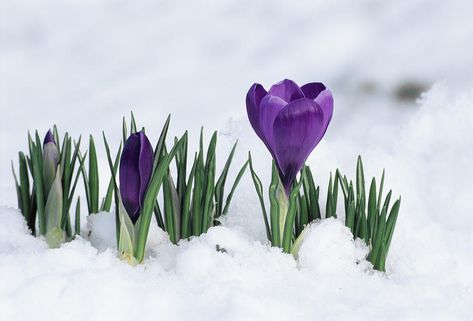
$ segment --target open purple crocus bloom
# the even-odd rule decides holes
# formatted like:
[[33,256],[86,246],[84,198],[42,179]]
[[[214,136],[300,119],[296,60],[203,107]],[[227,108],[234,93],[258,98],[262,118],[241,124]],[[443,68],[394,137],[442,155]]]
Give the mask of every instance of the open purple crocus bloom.
[[249,90],[246,97],[247,112],[251,124],[256,133],[267,147],[276,162],[282,182],[288,195],[296,175],[300,171],[311,152],[324,136],[331,119],[333,111],[333,98],[331,92],[321,83],[309,83],[299,87],[294,81],[286,79],[271,87],[267,92],[261,84],[255,83]]
[[143,131],[141,131],[130,135],[125,143],[121,158],[119,171],[120,193],[124,207],[133,223],[136,223],[141,212],[146,192],[151,176],[153,167],[154,157],[153,149],[150,142]]

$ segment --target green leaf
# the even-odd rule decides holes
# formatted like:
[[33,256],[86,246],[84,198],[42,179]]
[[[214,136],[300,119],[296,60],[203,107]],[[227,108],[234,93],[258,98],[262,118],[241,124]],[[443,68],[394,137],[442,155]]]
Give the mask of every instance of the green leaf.
[[379,211],[382,209],[380,209],[382,202],[382,198],[383,190],[385,175],[385,171],[383,168],[382,176],[380,184],[380,188],[378,196],[377,207]]
[[128,137],[126,121],[125,117],[123,117],[122,120],[122,135],[123,143],[124,145]]
[[116,234],[117,247],[119,246],[120,236],[120,222],[119,213],[120,197],[119,190],[118,186],[116,182],[116,171],[113,164],[108,143],[104,132],[102,132],[103,136],[104,143],[106,151],[107,157],[108,162],[111,173],[111,178],[113,182],[114,189],[115,211]]
[[136,265],[139,263],[134,256],[134,239],[135,239],[133,223],[127,214],[120,200],[119,210],[120,232],[120,236],[118,244],[119,258],[127,262],[131,265]]
[[130,134],[133,134],[137,132],[137,127],[135,118],[133,112],[131,112],[131,121],[130,130]]
[[90,186],[89,182],[89,178],[85,165],[85,160],[87,156],[87,152],[86,152],[83,157],[82,155],[79,151],[78,157],[80,165],[79,164],[80,167],[83,179],[83,183],[85,191],[86,201],[89,215],[93,213],[92,209],[91,198]]
[[59,247],[61,243],[65,241],[64,233],[61,227],[61,222],[63,205],[62,202],[63,201],[61,179],[61,167],[59,164],[47,199],[45,210],[46,216],[46,240],[50,248],[54,248]]
[[385,247],[386,251],[386,255],[388,253],[393,235],[398,215],[400,207],[401,200],[400,196],[399,198],[393,205],[390,212],[386,225],[386,231],[384,239],[386,245]]
[[164,231],[166,231],[166,229],[162,215],[162,213],[158,202],[156,199],[155,203],[154,212],[157,223],[160,228]]
[[[180,149],[177,151],[175,159],[176,159],[177,175],[177,188],[178,197],[181,203],[180,206],[182,206],[184,195],[186,188],[187,164],[188,140],[188,133],[186,130],[184,134],[184,139]],[[175,144],[178,140],[176,136]]]
[[29,133],[28,135],[30,155],[32,167],[32,173],[34,184],[35,196],[38,215],[39,227],[41,236],[46,234],[46,223],[44,210],[45,204],[45,199],[43,190],[42,171],[42,154],[41,145],[37,146],[33,141]]
[[[64,136],[63,140],[62,145],[56,145],[56,149],[58,150],[59,160],[59,164],[61,164],[61,167],[63,171],[61,174],[62,177],[64,177],[64,173],[66,160],[67,148],[67,143],[69,140],[69,136],[67,132]],[[43,148],[43,156],[44,154],[44,146]],[[70,152],[68,156],[70,157]],[[59,147],[62,146],[62,149]]]
[[192,209],[193,213],[192,222],[192,235],[199,236],[202,232],[203,203],[203,197],[204,175],[204,170],[203,153],[202,149],[201,149],[196,160],[195,169],[194,185],[194,189],[192,201]]
[[97,157],[95,145],[92,135],[90,135],[89,142],[89,178],[88,183],[89,181],[90,205],[90,210],[89,214],[92,213],[97,213],[99,210],[99,178]]
[[[349,201],[348,200],[349,194],[349,186],[348,181],[345,175],[343,178],[341,174],[339,174],[338,179],[339,177],[339,182],[342,189],[342,192],[344,196],[345,202]],[[338,169],[336,170],[340,173]]]
[[298,235],[304,228],[309,222],[309,218],[307,206],[306,197],[305,195],[301,195],[303,196],[299,196],[299,205],[300,203],[299,212],[299,217],[300,215],[299,221],[300,219],[299,224],[300,225],[295,228],[298,230]]
[[229,207],[234,193],[241,179],[245,172],[248,165],[248,161],[246,161],[241,168],[233,184],[229,194],[228,195],[225,202],[225,206],[222,213],[224,215],[228,213]]
[[180,233],[180,215],[181,211],[180,207],[180,203],[174,183],[171,175],[168,170],[167,178],[163,182],[163,189],[164,207],[166,231],[168,232],[171,242],[175,244],[179,241]]
[[350,228],[350,229],[354,235],[355,221],[355,213],[356,209],[355,202],[352,198],[348,203],[348,207],[347,209],[345,223],[348,228]]
[[[73,198],[75,191],[80,175],[80,167],[77,171],[71,191],[67,202],[68,204],[66,208],[65,212],[63,212],[63,222],[66,218],[66,213],[68,213],[70,209],[70,206],[72,203]],[[64,228],[64,225],[63,226]]]
[[165,148],[165,142],[170,122],[170,114],[169,114],[162,129],[161,133],[154,151],[154,163],[153,168],[156,168],[157,165],[161,160],[162,155]]
[[279,176],[279,174],[275,163],[273,160],[272,167],[272,177],[270,186],[269,190],[270,208],[270,219],[272,239],[272,245],[275,246],[281,247],[282,243],[282,239],[284,226],[287,214],[288,207],[288,203],[284,188]]
[[[226,162],[221,174],[215,186],[215,199],[216,213],[216,217],[218,217],[223,213],[227,213],[223,208],[224,189],[228,173],[238,142],[235,142],[229,155]],[[228,201],[225,207],[228,211]]]
[[204,180],[205,184],[204,204],[203,215],[202,228],[202,232],[207,232],[208,228],[212,225],[214,218],[213,207],[213,203],[215,183],[216,157],[215,157],[217,138],[217,132],[214,132],[210,141],[207,153],[205,169],[205,176]]
[[[305,164],[303,170],[300,171],[300,175],[302,182],[302,186],[304,198],[305,205],[303,206],[305,207],[307,211],[304,215],[307,214],[307,219],[309,222],[313,220],[314,220],[313,215],[313,213],[310,213],[310,186],[309,181],[310,179],[307,174],[307,170],[308,166],[306,165]],[[299,200],[302,201],[302,198]]]
[[191,236],[190,230],[191,228],[190,205],[192,193],[192,189],[195,173],[197,153],[195,153],[193,165],[191,169],[187,183],[186,190],[185,190],[182,204],[182,208],[181,231],[181,238],[187,238]]
[[380,253],[377,260],[374,264],[374,268],[379,271],[384,272],[385,272],[385,264],[387,256],[387,253],[384,242],[382,242],[380,249]]
[[310,207],[309,205],[309,221],[312,221],[321,218],[319,202],[319,187],[316,188],[311,170],[309,166],[305,167],[306,172],[304,176],[307,178],[309,185],[309,195],[308,193]]
[[361,201],[360,199],[359,210],[359,234],[358,236],[362,239],[368,244],[370,238],[368,228],[365,205],[365,201],[362,199]]
[[357,195],[357,199],[366,200],[365,190],[365,186],[364,173],[363,166],[361,158],[361,156],[358,156],[356,172],[356,179]]
[[174,157],[176,152],[183,140],[181,138],[177,144],[176,143],[168,155],[164,156],[162,161],[158,165],[153,174],[147,189],[145,199],[143,203],[142,212],[140,218],[140,223],[138,227],[138,232],[135,250],[135,257],[140,264],[144,260],[145,248],[150,224],[153,211],[155,205],[155,201],[164,177],[166,174],[170,163]]
[[328,188],[326,204],[326,218],[328,218],[332,217],[334,213],[333,206],[333,200],[332,202],[333,194],[332,195],[333,186],[332,173],[330,173],[329,185]]
[[370,239],[374,237],[374,232],[375,228],[374,227],[376,222],[377,210],[376,195],[377,197],[376,186],[376,181],[373,177],[370,186],[368,202],[368,223],[369,237]]
[[378,220],[375,237],[373,240],[373,245],[372,250],[369,256],[369,260],[371,261],[376,269],[376,263],[380,254],[382,243],[384,242],[386,225],[386,218],[389,202],[391,196],[391,192],[389,192],[386,198]]
[[261,181],[255,172],[253,166],[252,161],[251,154],[249,151],[248,156],[248,161],[252,178],[258,197],[261,207],[263,215],[266,231],[267,239],[271,241],[272,241],[271,229],[269,224],[266,210],[263,197],[263,187]]
[[20,183],[19,188],[20,186],[21,209],[26,221],[29,228],[34,235],[35,229],[35,218],[34,213],[31,212],[31,204],[30,189],[28,171],[26,158],[23,152],[19,152],[19,167]]
[[[109,181],[109,182],[106,195],[103,201],[103,203],[101,207],[101,211],[111,212],[110,211],[112,203],[113,193],[114,189],[113,182],[114,177],[111,177]],[[113,173],[116,173],[118,170],[121,154],[122,148],[122,144],[120,143],[119,149],[115,158],[115,160],[113,166]]]
[[337,210],[338,192],[338,183],[340,175],[339,171],[337,170],[336,170],[334,179],[334,183],[332,193],[332,198],[331,198],[333,214],[332,216],[336,218],[337,216]]
[[80,219],[80,198],[78,197],[77,199],[75,213],[75,235],[80,235],[81,228]]

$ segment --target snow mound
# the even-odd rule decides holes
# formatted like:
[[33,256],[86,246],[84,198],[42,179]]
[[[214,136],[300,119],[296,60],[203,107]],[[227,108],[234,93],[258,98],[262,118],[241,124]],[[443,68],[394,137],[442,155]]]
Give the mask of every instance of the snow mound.
[[[368,249],[361,240],[354,241],[351,231],[339,220],[330,218],[321,221],[310,226],[298,253],[300,267],[308,269],[320,275],[340,274],[345,272],[351,274],[359,268],[358,264],[368,255]],[[366,266],[367,261],[364,261],[364,266]]]

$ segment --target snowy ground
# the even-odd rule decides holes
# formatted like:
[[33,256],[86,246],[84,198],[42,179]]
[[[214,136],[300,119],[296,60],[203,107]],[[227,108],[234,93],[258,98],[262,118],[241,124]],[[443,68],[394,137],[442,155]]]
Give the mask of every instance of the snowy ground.
[[[0,1],[0,104],[1,108],[0,203],[0,320],[132,320],[423,320],[473,320],[473,166],[473,61],[470,54],[473,35],[472,5],[467,1],[434,2],[425,0],[405,1],[300,1],[297,6],[281,1],[176,2],[154,1],[127,2],[85,1]],[[287,77],[302,83],[321,79],[335,92],[335,114],[326,136],[308,160],[324,192],[329,172],[337,167],[352,176],[357,155],[362,154],[367,175],[379,175],[384,166],[387,172],[387,183],[403,201],[385,275],[373,271],[364,259],[366,248],[352,239],[340,220],[326,220],[313,226],[304,243],[298,261],[264,244],[264,227],[251,180],[245,176],[223,225],[196,239],[173,247],[156,227],[151,230],[147,261],[135,269],[119,261],[114,253],[113,214],[101,213],[83,221],[82,238],[55,250],[48,250],[43,241],[29,236],[20,215],[12,207],[16,206],[10,163],[19,149],[26,149],[26,130],[38,128],[43,133],[53,122],[75,135],[99,134],[103,129],[115,144],[120,137],[120,118],[132,109],[154,139],[167,113],[173,113],[172,135],[189,128],[194,139],[201,125],[219,131],[219,156],[223,158],[235,138],[240,141],[235,164],[242,163],[249,149],[255,154],[255,167],[267,183],[269,156],[245,119],[244,94],[255,80],[267,85]],[[415,92],[429,90],[419,102],[405,96],[403,86]],[[100,166],[105,180],[108,172],[103,153]],[[226,249],[226,253],[214,251],[217,243]]]

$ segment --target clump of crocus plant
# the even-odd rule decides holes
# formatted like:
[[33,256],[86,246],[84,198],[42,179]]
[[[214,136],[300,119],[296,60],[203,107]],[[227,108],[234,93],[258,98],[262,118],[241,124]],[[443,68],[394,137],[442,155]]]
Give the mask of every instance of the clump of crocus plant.
[[[273,245],[282,247],[285,252],[290,252],[296,239],[301,233],[294,225],[298,214],[299,190],[303,182],[302,178],[299,183],[294,184],[298,173],[302,170],[305,162],[312,151],[325,134],[333,113],[333,98],[329,89],[321,83],[309,83],[299,87],[294,81],[286,79],[274,85],[267,92],[261,84],[255,84],[250,88],[246,97],[247,112],[251,124],[256,133],[264,143],[274,159],[272,179],[269,191],[270,201],[270,218],[269,223],[263,203],[261,182],[254,171],[250,160],[250,167],[255,185],[263,210],[267,234]],[[304,173],[300,176],[304,178]]]
[[187,131],[183,136],[184,140],[175,157],[177,180],[173,179],[170,169],[163,183],[163,200],[161,205],[157,202],[155,208],[155,216],[160,227],[168,233],[171,241],[176,244],[180,240],[206,233],[209,228],[219,224],[218,218],[228,212],[232,197],[240,180],[246,169],[248,162],[244,163],[234,181],[229,193],[225,197],[225,188],[228,174],[237,145],[235,143],[218,178],[216,171],[216,160],[217,132],[213,133],[206,153],[204,149],[203,128],[201,131],[199,149],[195,155],[189,174],[187,169],[188,147]]
[[250,89],[246,97],[247,112],[251,124],[256,133],[267,147],[276,163],[279,174],[287,194],[289,194],[292,185],[297,174],[302,168],[309,155],[325,134],[333,113],[333,98],[330,90],[320,82],[309,83],[299,87],[294,81],[286,79],[274,85],[267,92],[261,84],[254,84]]
[[[217,178],[216,163],[217,132],[214,132],[207,147],[204,146],[204,136],[202,127],[200,135],[199,149],[195,154],[190,171],[188,167],[188,132],[186,131],[182,137],[182,142],[177,149],[174,157],[176,168],[177,178],[173,179],[171,167],[167,169],[167,173],[162,182],[162,202],[155,200],[154,213],[158,226],[168,233],[171,242],[177,244],[179,240],[201,235],[214,225],[218,225],[220,216],[228,212],[232,197],[240,180],[246,169],[248,162],[244,163],[234,181],[229,193],[225,196],[225,188],[228,174],[237,145],[237,143],[234,144],[226,161],[221,173]],[[125,208],[132,222],[137,222],[143,204],[145,187],[151,174],[149,165],[160,160],[159,155],[165,155],[166,147],[165,141],[160,139],[158,146],[162,152],[153,152],[150,144],[143,132],[133,134],[126,140],[127,126],[124,118],[123,125],[123,135],[126,142],[121,161],[120,174],[121,197]],[[132,133],[136,132],[137,125],[132,112],[130,127]],[[167,131],[170,120],[169,116],[164,125],[163,134]],[[177,137],[173,141],[178,142]]]
[[385,271],[386,261],[393,235],[401,203],[401,196],[390,206],[392,191],[389,191],[383,201],[383,191],[385,176],[384,170],[382,174],[378,192],[377,187],[376,180],[373,176],[371,180],[369,191],[365,186],[364,172],[361,157],[358,157],[355,184],[345,176],[338,175],[344,198],[345,212],[345,225],[352,231],[354,238],[359,238],[365,241],[370,250],[367,258],[373,265],[374,269],[381,271]]
[[[55,125],[54,130],[47,132],[42,143],[36,131],[34,140],[29,134],[29,156],[25,156],[21,151],[19,155],[20,181],[14,173],[18,197],[19,207],[26,220],[32,234],[36,235],[36,218],[38,216],[39,234],[45,236],[47,242],[50,247],[57,247],[66,240],[70,240],[73,236],[69,212],[79,175],[79,170],[75,175],[75,179],[73,180],[75,164],[78,156],[80,140],[75,144],[74,152],[72,149],[72,140],[66,132],[61,148],[59,141],[59,136]],[[30,192],[30,180],[27,169],[29,169],[33,184]]]
[[[133,265],[143,262],[146,243],[157,196],[170,164],[185,138],[178,139],[169,153],[166,149],[165,142],[170,118],[166,121],[154,151],[144,131],[136,132],[136,125],[133,117],[130,137],[125,139],[123,151],[118,153],[120,157],[119,172],[119,187],[116,181],[117,163],[112,161],[109,145],[104,135],[104,141],[109,165],[112,175],[115,203],[117,243],[120,258]],[[125,124],[123,130],[124,140],[127,135]]]

